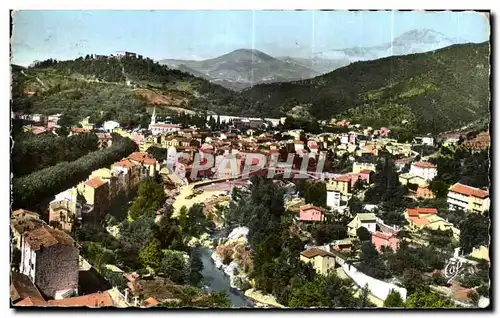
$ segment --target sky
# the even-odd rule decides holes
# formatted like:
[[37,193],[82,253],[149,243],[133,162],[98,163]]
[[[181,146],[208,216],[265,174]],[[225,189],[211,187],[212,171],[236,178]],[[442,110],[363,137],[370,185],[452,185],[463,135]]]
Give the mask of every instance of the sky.
[[460,38],[467,42],[486,42],[490,35],[489,21],[482,13],[468,12],[458,12],[324,11],[159,11],[116,11],[17,11],[13,17],[13,30],[11,40],[12,63],[26,66],[37,60],[52,58],[63,60],[71,59],[88,54],[112,54],[118,51],[130,51],[158,60],[167,58],[199,60],[216,57],[240,48],[257,49],[274,56],[309,57],[313,54],[335,49],[372,46],[386,43],[405,32],[416,29],[428,29],[439,32],[450,38]]

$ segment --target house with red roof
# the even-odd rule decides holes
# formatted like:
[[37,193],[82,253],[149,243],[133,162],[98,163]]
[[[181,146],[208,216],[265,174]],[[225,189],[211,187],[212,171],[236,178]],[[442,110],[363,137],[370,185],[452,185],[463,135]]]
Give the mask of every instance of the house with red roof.
[[438,213],[437,209],[433,208],[418,208],[410,209],[410,208],[405,211],[405,217],[409,224],[405,227],[411,231],[415,231],[420,230],[426,228],[434,230],[446,231],[451,230],[454,238],[458,240],[460,235],[460,229],[455,228],[453,224],[442,218],[437,215]]
[[316,272],[321,275],[327,275],[329,272],[334,270],[335,266],[335,255],[331,253],[321,249],[317,248],[311,248],[302,252],[300,255],[300,260],[305,263],[311,263]]
[[326,210],[320,207],[315,206],[311,204],[306,204],[308,205],[304,205],[300,206],[299,211],[299,220],[302,221],[323,221],[325,217],[325,214]]
[[114,163],[111,167],[113,174],[117,177],[119,186],[120,192],[127,192],[131,190],[136,188],[139,184],[143,175],[142,170],[143,170],[141,164],[137,163],[127,158],[120,161]]
[[91,178],[77,185],[77,189],[79,193],[84,199],[86,204],[90,205],[94,208],[91,216],[96,219],[104,216],[107,212],[109,208],[110,204],[109,188],[109,184],[108,180],[104,180],[99,177],[91,177]]
[[372,242],[379,253],[382,249],[382,246],[390,247],[393,251],[397,251],[399,247],[399,240],[396,235],[392,234],[384,233],[379,231],[375,231],[377,232],[372,233]]
[[490,206],[489,191],[476,188],[459,183],[457,183],[452,186],[449,189],[447,197],[447,202],[450,209],[461,209],[465,211],[480,213],[484,212],[489,210]]

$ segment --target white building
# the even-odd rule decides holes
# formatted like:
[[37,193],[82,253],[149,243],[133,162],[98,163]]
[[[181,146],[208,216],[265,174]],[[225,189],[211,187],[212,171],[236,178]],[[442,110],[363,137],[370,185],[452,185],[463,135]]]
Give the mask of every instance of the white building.
[[410,170],[410,174],[417,176],[427,181],[431,181],[432,180],[436,177],[437,173],[437,167],[433,164],[429,162],[420,161],[412,164]]
[[421,140],[422,145],[424,145],[433,146],[434,144],[434,138],[430,136],[424,136],[426,137],[422,137],[422,142]]
[[447,197],[447,202],[449,205],[449,209],[453,210],[456,209],[461,209],[465,211],[481,213],[490,209],[490,200],[488,191],[472,187],[458,183],[457,183],[450,187]]
[[103,125],[103,129],[107,131],[108,132],[112,132],[116,129],[120,127],[120,124],[118,122],[114,121],[105,121]]
[[333,208],[340,207],[341,197],[341,193],[337,191],[327,191],[327,206],[330,206],[328,207]]
[[174,167],[177,160],[177,151],[175,147],[174,146],[170,146],[167,150],[167,166],[170,167]]
[[365,227],[370,233],[374,233],[376,231],[377,219],[374,213],[358,213],[354,218],[348,225],[348,234],[352,237],[356,237],[357,235],[357,230],[361,227]]
[[348,135],[345,135],[341,136],[340,140],[341,144],[348,144],[349,142],[349,137]]
[[182,126],[178,124],[157,123],[156,122],[156,117],[155,108],[154,110],[151,118],[151,122],[149,126],[149,130],[151,131],[153,135],[156,135],[164,133],[168,133],[182,130]]

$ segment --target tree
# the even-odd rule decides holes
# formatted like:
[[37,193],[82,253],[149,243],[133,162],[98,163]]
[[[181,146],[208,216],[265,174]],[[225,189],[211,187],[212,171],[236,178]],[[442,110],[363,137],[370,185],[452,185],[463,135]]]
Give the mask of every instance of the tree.
[[161,273],[174,282],[180,284],[185,284],[189,278],[190,270],[187,265],[181,252],[177,251],[170,250],[166,250],[164,253],[162,259],[160,256],[160,263],[159,269]]
[[353,297],[354,293],[353,286],[352,282],[348,280],[344,280],[337,276],[335,272],[331,272],[325,277],[320,277],[319,279],[322,283],[323,290],[328,302],[328,307],[332,308],[345,307],[356,307],[356,299]]
[[143,266],[152,268],[153,269],[158,269],[162,263],[163,254],[161,249],[160,242],[156,239],[152,239],[139,253],[139,258]]
[[343,239],[347,237],[347,232],[346,228],[340,224],[322,224],[314,230],[312,234],[315,240],[317,245],[322,245],[326,243],[330,243],[334,240],[338,240]]
[[361,200],[360,200],[356,197],[352,197],[348,202],[348,204],[349,210],[352,216],[356,216],[359,213],[363,213],[364,209],[363,208],[363,204]]
[[436,294],[430,291],[419,289],[413,293],[407,298],[406,305],[407,308],[445,308],[454,307],[451,302],[443,297]]
[[359,304],[358,306],[362,308],[368,307],[372,307],[373,306],[369,300],[370,291],[367,283],[365,286],[360,290],[359,294],[359,298],[358,302]]
[[446,197],[448,192],[449,185],[444,182],[440,180],[432,180],[429,184],[429,189],[434,193],[436,197],[441,198]]
[[362,242],[370,241],[371,243],[371,233],[365,227],[361,226],[356,230],[356,233],[358,237],[358,239]]
[[312,282],[308,282],[293,289],[290,298],[289,302],[289,306],[294,308],[301,307],[324,307],[328,306],[328,300],[323,291],[321,285],[317,280]]
[[138,189],[137,194],[133,201],[129,211],[129,216],[133,219],[135,219],[142,215],[153,216],[155,213],[165,201],[165,192],[162,185],[154,182],[149,179],[141,182]]
[[400,294],[396,290],[392,289],[391,289],[387,297],[384,302],[384,307],[394,307],[399,308],[404,307],[404,302]]
[[315,205],[321,207],[326,207],[327,192],[326,187],[326,183],[322,182],[306,182],[305,185],[304,198],[307,203]]
[[469,213],[466,218],[462,223],[460,227],[460,244],[462,248],[463,252],[467,254],[472,252],[473,248],[477,247],[481,245],[488,245],[489,241],[489,222],[488,218],[479,214],[475,213]]

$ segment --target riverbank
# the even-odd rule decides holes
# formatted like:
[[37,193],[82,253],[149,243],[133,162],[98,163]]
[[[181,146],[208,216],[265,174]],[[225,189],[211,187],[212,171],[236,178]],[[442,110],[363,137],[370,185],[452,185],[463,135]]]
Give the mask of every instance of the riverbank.
[[257,303],[256,307],[269,307],[269,306],[277,308],[287,308],[277,302],[274,296],[270,295],[265,295],[261,292],[252,288],[247,290],[244,293],[245,296],[253,300]]
[[240,292],[230,287],[230,278],[221,270],[216,267],[212,259],[212,255],[213,251],[209,248],[205,247],[198,247],[203,265],[202,273],[204,280],[204,284],[209,292],[225,292],[232,305],[233,308],[250,308],[254,307],[254,303]]

